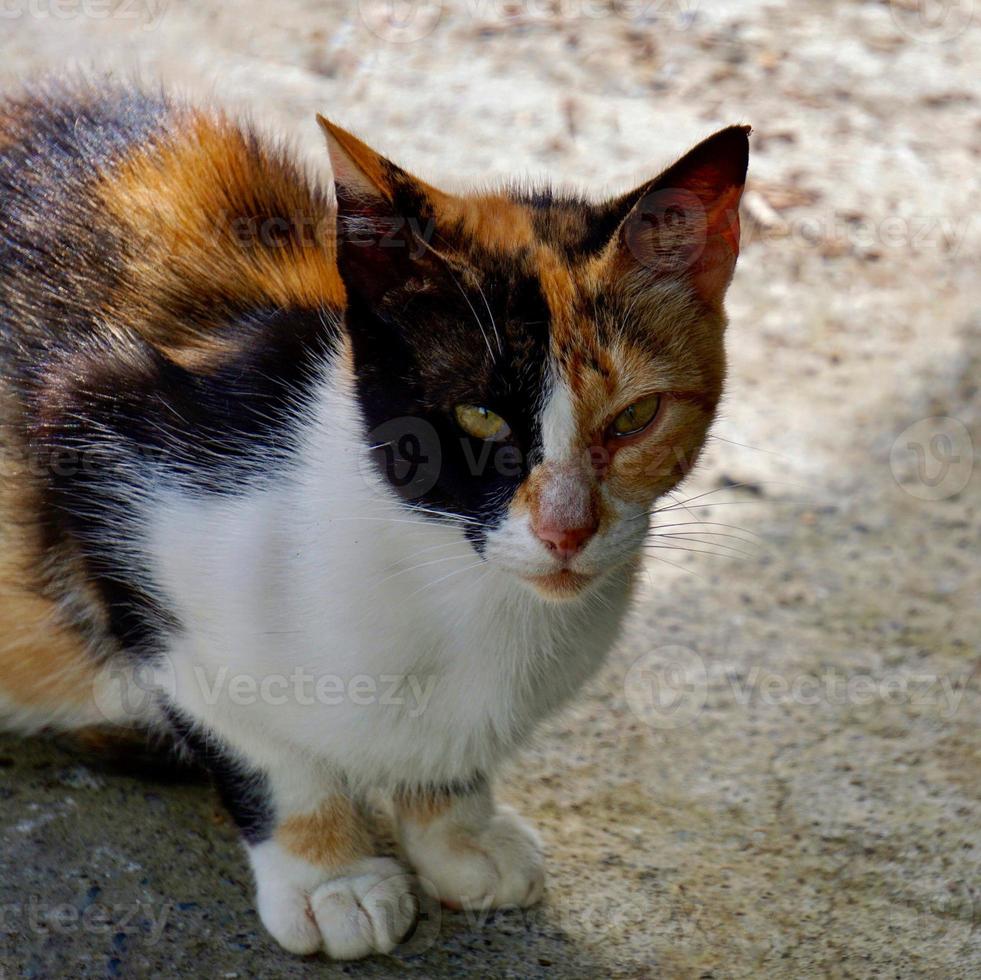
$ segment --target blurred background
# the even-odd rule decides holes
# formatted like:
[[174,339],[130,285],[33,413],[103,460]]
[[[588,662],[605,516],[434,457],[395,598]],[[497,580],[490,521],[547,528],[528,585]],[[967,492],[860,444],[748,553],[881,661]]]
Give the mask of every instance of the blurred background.
[[981,425],[981,182],[981,4],[970,0],[622,0],[282,0],[276,3],[161,0],[4,0],[0,7],[0,72],[8,90],[43,73],[103,69],[235,108],[293,143],[329,179],[314,113],[325,113],[426,179],[453,188],[515,176],[543,176],[599,195],[639,183],[717,127],[738,122],[754,126],[740,261],[729,297],[731,376],[723,412],[700,468],[659,524],[700,521],[655,542],[639,603],[614,658],[580,703],[548,726],[509,776],[502,793],[540,826],[549,852],[550,890],[541,909],[475,919],[430,909],[415,936],[396,956],[345,967],[289,959],[265,936],[251,908],[250,880],[233,832],[206,787],[131,780],[61,746],[0,739],[0,976],[261,976],[700,977],[825,976],[962,977],[981,974],[981,740],[979,736]]

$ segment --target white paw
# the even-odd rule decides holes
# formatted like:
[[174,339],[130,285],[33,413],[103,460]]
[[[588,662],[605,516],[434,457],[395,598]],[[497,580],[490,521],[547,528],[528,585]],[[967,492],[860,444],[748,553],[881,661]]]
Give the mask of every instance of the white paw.
[[409,876],[391,859],[377,858],[361,862],[365,868],[358,873],[335,879],[320,886],[313,892],[310,901],[311,910],[323,939],[326,952],[334,959],[356,959],[375,952],[382,953],[390,952],[406,934],[415,918],[416,906],[410,887]]
[[369,858],[359,861],[334,877],[324,880],[324,872],[280,853],[274,870],[263,866],[267,861],[257,861],[254,850],[252,856],[257,882],[257,907],[264,926],[287,951],[303,955],[324,951],[333,959],[348,960],[391,951],[407,933],[416,917],[416,901],[411,889],[412,879],[398,863],[388,858]]
[[500,808],[478,833],[468,833],[439,819],[425,826],[405,823],[402,827],[402,842],[419,876],[422,887],[449,907],[471,909],[531,906],[541,899],[544,889],[544,870],[541,844],[534,830],[509,809]]

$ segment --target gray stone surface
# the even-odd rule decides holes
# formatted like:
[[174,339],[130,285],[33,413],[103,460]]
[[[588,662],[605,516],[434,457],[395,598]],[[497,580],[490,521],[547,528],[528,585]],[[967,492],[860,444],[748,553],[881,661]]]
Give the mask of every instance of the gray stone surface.
[[531,172],[608,188],[643,176],[716,126],[741,119],[756,126],[743,258],[731,294],[732,375],[725,412],[687,496],[716,491],[658,517],[661,526],[699,519],[736,527],[663,528],[701,542],[656,537],[655,544],[745,555],[652,550],[644,588],[617,654],[578,705],[550,724],[508,775],[502,794],[540,824],[549,851],[550,887],[541,909],[479,921],[433,909],[402,955],[346,966],[293,959],[272,946],[254,916],[244,858],[208,787],[121,776],[54,744],[0,739],[0,978],[105,976],[744,977],[967,977],[981,975],[979,656],[981,629],[977,449],[981,444],[979,293],[979,27],[965,4],[923,6],[914,2],[664,3],[614,10],[599,4],[444,4],[392,34],[372,0],[263,3],[130,6],[74,5],[75,15],[41,18],[42,4],[5,5],[0,49],[7,84],[74,59],[166,78],[197,94],[241,106],[296,141],[322,167],[313,112],[330,113],[429,178]]

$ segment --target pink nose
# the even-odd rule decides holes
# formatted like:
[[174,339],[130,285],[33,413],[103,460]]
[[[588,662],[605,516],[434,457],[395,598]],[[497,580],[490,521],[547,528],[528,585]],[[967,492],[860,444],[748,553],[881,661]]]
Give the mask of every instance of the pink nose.
[[535,529],[536,536],[545,544],[547,548],[561,558],[566,559],[573,557],[581,551],[596,532],[598,528],[594,525],[589,527],[571,528],[539,527]]

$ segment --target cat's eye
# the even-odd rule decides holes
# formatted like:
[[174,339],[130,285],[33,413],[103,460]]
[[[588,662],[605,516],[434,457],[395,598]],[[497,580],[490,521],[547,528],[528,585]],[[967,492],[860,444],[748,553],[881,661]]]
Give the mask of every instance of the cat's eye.
[[639,433],[651,423],[658,413],[661,402],[661,395],[653,394],[637,401],[630,405],[615,418],[611,424],[609,430],[611,437],[622,438]]
[[500,415],[482,406],[464,404],[456,406],[455,411],[456,420],[462,429],[469,435],[475,438],[488,441],[503,441],[510,437],[511,431],[509,426]]

